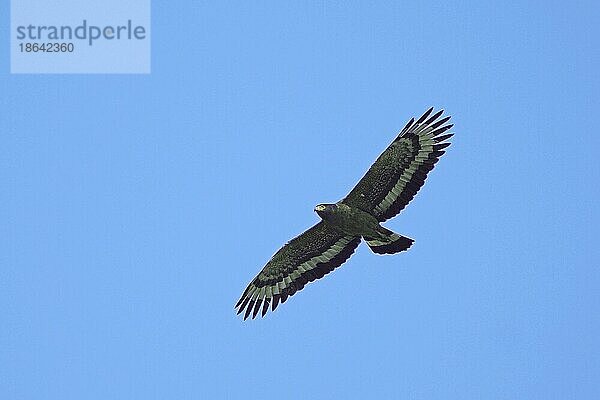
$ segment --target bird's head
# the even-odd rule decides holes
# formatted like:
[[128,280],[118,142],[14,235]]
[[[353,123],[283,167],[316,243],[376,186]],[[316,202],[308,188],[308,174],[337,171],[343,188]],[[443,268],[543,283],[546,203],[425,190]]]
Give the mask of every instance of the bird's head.
[[320,204],[315,207],[314,211],[322,218],[331,213],[335,209],[336,205],[334,204]]

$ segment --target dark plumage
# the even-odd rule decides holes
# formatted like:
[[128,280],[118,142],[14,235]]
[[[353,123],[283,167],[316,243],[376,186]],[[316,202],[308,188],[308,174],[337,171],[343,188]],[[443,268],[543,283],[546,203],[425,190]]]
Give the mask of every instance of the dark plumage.
[[453,125],[447,124],[449,116],[441,118],[443,109],[432,115],[433,108],[429,108],[417,121],[411,119],[396,138],[384,151],[350,193],[342,200],[334,204],[323,204],[316,206],[315,210],[322,220],[302,234],[288,242],[277,252],[248,286],[237,303],[238,314],[244,312],[244,320],[251,315],[253,319],[260,312],[263,317],[271,306],[272,311],[307,284],[322,277],[341,265],[352,255],[363,238],[375,254],[392,254],[409,249],[414,241],[382,227],[380,223],[395,216],[408,204],[423,185],[428,174],[450,144],[447,140],[453,135],[447,132]]

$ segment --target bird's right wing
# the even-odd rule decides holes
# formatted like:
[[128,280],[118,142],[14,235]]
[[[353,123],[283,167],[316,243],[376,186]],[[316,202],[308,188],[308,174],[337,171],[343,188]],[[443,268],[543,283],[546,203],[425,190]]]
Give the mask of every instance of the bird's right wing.
[[449,116],[439,119],[443,112],[442,110],[429,117],[434,108],[429,108],[416,122],[412,118],[398,136],[378,158],[365,175],[342,202],[373,214],[382,222],[396,215],[411,201],[426,179],[428,172],[432,170],[439,157],[445,153],[444,149],[451,144],[444,141],[450,138],[453,134],[443,134],[453,126],[445,123],[451,118]]
[[345,262],[353,253],[360,242],[361,238],[345,235],[321,221],[283,246],[272,258],[248,286],[237,303],[238,314],[245,310],[244,319],[248,318],[251,312],[254,319],[262,306],[262,317],[266,313],[271,303],[273,312],[281,300],[283,304],[288,297],[300,290],[308,283],[320,278]]

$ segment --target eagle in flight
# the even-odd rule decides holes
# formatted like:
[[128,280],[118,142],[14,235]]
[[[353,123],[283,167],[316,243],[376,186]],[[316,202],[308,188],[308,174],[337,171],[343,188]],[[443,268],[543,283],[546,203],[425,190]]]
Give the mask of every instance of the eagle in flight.
[[412,118],[393,141],[377,159],[364,176],[345,198],[334,204],[318,204],[314,210],[322,220],[290,241],[277,251],[260,272],[250,283],[235,306],[238,314],[244,312],[244,320],[252,314],[253,319],[260,312],[263,317],[270,307],[273,312],[279,303],[283,303],[307,284],[322,277],[341,265],[350,257],[363,239],[375,254],[392,254],[407,250],[415,240],[386,229],[379,224],[395,216],[408,204],[423,185],[428,174],[450,144],[447,140],[454,134],[446,132],[454,125],[448,124],[449,116],[442,117],[443,109],[433,114],[433,108],[429,108],[417,121]]

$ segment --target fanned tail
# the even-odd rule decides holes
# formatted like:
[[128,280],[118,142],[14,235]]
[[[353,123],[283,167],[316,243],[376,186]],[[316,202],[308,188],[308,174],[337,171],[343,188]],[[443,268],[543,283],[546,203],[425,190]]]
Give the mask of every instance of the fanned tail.
[[379,237],[375,238],[363,237],[373,252],[379,254],[392,254],[404,251],[411,247],[414,242],[414,240],[410,238],[397,234],[383,227],[378,228]]

